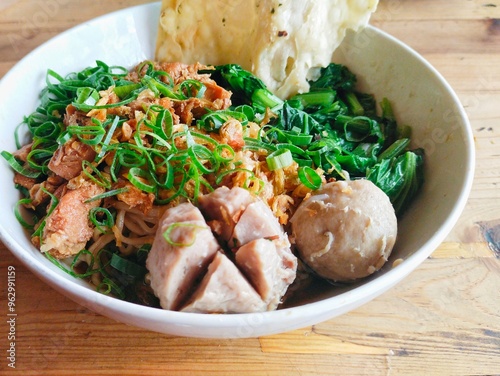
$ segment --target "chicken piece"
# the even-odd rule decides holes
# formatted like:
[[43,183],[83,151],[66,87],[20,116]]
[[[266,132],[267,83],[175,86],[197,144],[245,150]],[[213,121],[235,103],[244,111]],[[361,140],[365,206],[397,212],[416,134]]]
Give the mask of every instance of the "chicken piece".
[[187,99],[179,101],[174,101],[173,106],[176,115],[179,116],[180,122],[189,125],[196,119],[200,118],[208,112],[222,110],[226,109],[230,106],[231,102],[229,98],[222,98],[212,101],[205,98],[200,98],[192,97]]
[[146,108],[154,104],[156,104],[157,100],[156,95],[152,90],[148,88],[141,91],[135,100],[131,101],[128,105],[132,114],[136,114],[142,112]]
[[170,78],[172,79],[175,85],[176,85],[188,79],[193,79],[198,80],[204,82],[208,80],[212,81],[207,74],[199,74],[198,71],[202,69],[207,69],[207,66],[199,63],[191,64],[187,64],[179,62],[169,62],[165,61],[160,63],[159,63],[156,69],[159,69],[168,73],[170,77],[165,77],[166,82]]
[[113,186],[113,189],[127,187],[128,191],[121,193],[117,194],[117,199],[125,203],[131,207],[139,210],[146,215],[152,209],[155,198],[155,194],[149,193],[144,192],[128,182],[121,180]]
[[[14,176],[14,183],[19,185],[27,189],[31,189],[35,185],[37,180],[34,178],[30,178],[20,174],[16,172]],[[16,159],[26,163],[28,158],[29,154],[32,150],[33,143],[32,142],[23,146],[19,149],[12,153],[12,154]]]
[[246,207],[258,199],[249,192],[243,188],[235,187],[231,189],[227,187],[223,186],[210,193],[199,198],[199,207],[206,217],[209,225],[212,229],[222,240],[226,242],[230,240],[235,226]]
[[93,232],[91,224],[88,217],[91,209],[100,205],[100,200],[85,202],[89,199],[104,192],[103,188],[91,182],[87,182],[76,189],[67,191],[60,199],[56,207],[46,219],[45,226],[42,233],[41,252],[48,252],[55,257],[60,259],[69,257],[75,255],[81,250],[85,248],[87,242],[91,239]]
[[92,147],[77,140],[71,139],[57,149],[49,162],[48,167],[51,171],[67,180],[69,180],[79,175],[82,170],[82,161],[85,160],[90,161],[94,160],[96,153]]
[[221,252],[217,253],[200,285],[192,296],[187,304],[180,310],[186,312],[205,313],[240,313],[261,312],[266,311],[266,305],[259,295],[246,279],[235,265]]
[[271,210],[261,199],[248,205],[241,215],[234,228],[229,245],[235,247],[241,246],[253,240],[262,238],[275,239],[283,239],[285,235],[284,231]]
[[[66,180],[59,176],[55,175],[51,175],[46,180],[41,183],[35,184],[31,187],[29,193],[30,193],[31,203],[30,202],[31,207],[35,207],[47,202],[51,197],[44,191],[54,194],[59,187],[65,185]],[[60,197],[59,195],[55,197]]]
[[221,142],[229,145],[235,150],[239,150],[245,146],[245,142],[243,136],[243,126],[237,119],[231,119],[222,125],[223,126],[219,129],[219,133],[221,137]]
[[15,172],[13,182],[14,180],[14,184],[21,186],[29,190],[35,186],[37,182],[37,179],[24,176],[24,175]]
[[31,143],[26,144],[19,149],[12,153],[14,157],[24,162],[27,162],[28,156],[28,155],[32,150],[33,142],[29,142]]
[[229,107],[231,104],[230,100],[232,93],[224,88],[218,85],[215,81],[210,80],[202,80],[205,87],[205,91],[203,95],[204,98],[212,102],[217,106],[219,106],[224,109]]
[[[194,120],[199,118],[208,112],[213,111],[227,109],[231,104],[231,93],[219,85],[207,74],[197,72],[209,68],[207,66],[197,63],[190,65],[178,62],[163,62],[161,63],[154,63],[154,69],[160,70],[169,74],[160,78],[168,85],[178,85],[187,80],[193,80],[201,82],[204,86],[204,91],[202,97],[194,96],[195,93],[186,93],[188,98],[184,100],[176,100],[169,103],[169,108],[173,108],[174,111],[173,116],[175,125],[179,122],[190,125]],[[137,72],[137,69],[130,72],[126,78],[134,82],[139,82],[141,75],[145,74],[149,64],[143,64],[142,72]],[[133,109],[141,109],[144,100],[155,101],[154,95],[149,98],[139,98],[128,105]]]
[[162,309],[177,310],[187,298],[193,286],[203,274],[219,249],[219,245],[205,221],[199,209],[190,203],[184,203],[166,210],[161,220],[150,252],[146,261],[146,266],[150,273],[151,281],[151,286],[155,294],[159,298]]
[[79,125],[83,126],[88,125],[92,125],[92,120],[91,118],[87,116],[85,112],[79,110],[71,104],[66,107],[66,111],[64,115],[63,123],[67,126],[72,125]]
[[[176,114],[179,118],[180,122],[190,125],[194,119],[198,119],[209,111],[214,111],[226,109],[231,105],[231,93],[217,84],[208,74],[201,74],[197,71],[208,67],[198,63],[189,65],[177,62],[169,63],[164,61],[157,68],[167,72],[175,85],[190,79],[202,82],[206,90],[201,97],[190,97],[185,100],[175,101],[172,104]],[[188,97],[194,93],[189,93]]]
[[291,220],[293,235],[301,260],[320,276],[329,280],[347,282],[370,275],[381,268],[387,260],[395,244],[397,235],[397,218],[392,205],[388,197],[383,191],[370,181],[365,179],[359,179],[350,181],[338,181],[326,184],[318,190],[309,198],[301,203]]
[[244,245],[237,250],[235,258],[236,264],[249,280],[261,297],[267,306],[267,310],[274,310],[278,307],[290,284],[295,280],[297,267],[297,260],[290,250],[290,247],[286,248],[280,247],[278,242],[265,239],[256,239]]

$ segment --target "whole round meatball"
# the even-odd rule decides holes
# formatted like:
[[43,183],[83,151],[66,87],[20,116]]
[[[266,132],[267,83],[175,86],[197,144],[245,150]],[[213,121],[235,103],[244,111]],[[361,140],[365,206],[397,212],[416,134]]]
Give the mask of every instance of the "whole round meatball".
[[365,277],[380,269],[388,259],[396,240],[397,232],[397,220],[394,209],[387,195],[369,180],[362,179],[349,181],[338,181],[326,184],[310,197],[302,202],[291,220],[292,226],[292,232],[301,260],[320,276],[330,280],[346,282]]

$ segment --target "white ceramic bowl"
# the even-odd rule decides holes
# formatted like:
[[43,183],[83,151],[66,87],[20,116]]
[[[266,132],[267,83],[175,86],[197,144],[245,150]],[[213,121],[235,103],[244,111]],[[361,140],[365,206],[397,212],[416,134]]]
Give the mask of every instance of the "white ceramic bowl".
[[[374,93],[379,100],[386,96],[392,102],[399,122],[413,126],[414,145],[423,147],[426,153],[425,184],[418,198],[400,222],[399,238],[391,258],[382,270],[375,275],[348,288],[331,288],[307,292],[308,299],[293,307],[271,312],[253,314],[211,315],[175,312],[150,308],[129,303],[100,294],[84,282],[74,279],[55,267],[34,247],[14,216],[12,210],[19,196],[12,182],[13,175],[7,163],[0,162],[2,193],[0,197],[0,232],[2,241],[22,263],[36,275],[56,290],[94,311],[122,322],[154,331],[184,336],[221,338],[254,337],[292,330],[327,320],[360,306],[394,286],[423,262],[444,239],[456,222],[465,205],[472,183],[474,160],[473,138],[468,120],[456,95],[439,73],[420,56],[402,43],[374,27],[369,27],[359,34],[349,34],[337,52],[335,61],[347,65],[358,77],[361,90]],[[56,37],[30,53],[5,76],[0,84],[0,150],[15,150],[13,134],[16,125],[37,107],[39,91],[43,88],[46,69],[50,68],[60,73],[65,74],[94,64],[95,60],[129,67],[146,58],[153,58],[160,4],[156,3],[127,9],[87,22]],[[400,258],[404,261],[392,268],[393,261]]]

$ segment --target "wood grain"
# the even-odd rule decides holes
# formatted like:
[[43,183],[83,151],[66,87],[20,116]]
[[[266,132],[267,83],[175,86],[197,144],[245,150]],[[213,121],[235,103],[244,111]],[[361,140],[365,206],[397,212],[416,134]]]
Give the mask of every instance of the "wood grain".
[[[0,375],[41,375],[138,375],[386,375],[500,375],[500,262],[484,239],[484,229],[497,225],[500,214],[500,109],[500,1],[458,0],[381,0],[378,10],[371,22],[408,44],[420,53],[440,71],[456,91],[470,118],[476,142],[476,175],[470,199],[456,226],[443,244],[414,272],[395,288],[360,308],[342,316],[314,326],[278,335],[250,339],[210,340],[175,337],[145,331],[119,323],[89,311],[56,292],[35,277],[0,243],[0,318],[7,315],[6,279],[8,266],[15,266],[18,319],[16,329],[16,371],[9,370],[5,356],[0,357]],[[148,2],[144,0],[108,0],[104,2],[75,0],[2,0],[0,7],[0,76],[4,75],[13,65],[34,48],[68,28],[108,12]],[[0,350],[6,354],[8,325],[0,322]]]

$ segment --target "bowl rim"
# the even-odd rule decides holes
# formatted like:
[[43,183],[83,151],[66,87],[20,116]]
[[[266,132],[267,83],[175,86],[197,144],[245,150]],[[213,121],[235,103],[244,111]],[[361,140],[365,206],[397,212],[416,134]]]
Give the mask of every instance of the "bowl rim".
[[[152,330],[168,333],[176,332],[171,326],[188,326],[194,328],[210,327],[222,329],[240,326],[242,322],[253,322],[258,315],[258,325],[268,328],[274,323],[300,319],[302,320],[294,325],[288,325],[288,331],[329,319],[354,309],[388,290],[417,268],[442,242],[456,223],[466,205],[473,183],[475,163],[475,152],[472,131],[468,117],[462,105],[456,107],[464,126],[463,137],[467,155],[465,170],[467,171],[461,185],[459,197],[449,215],[432,237],[427,240],[423,247],[405,259],[402,263],[381,275],[359,286],[335,296],[297,306],[257,314],[253,313],[212,315],[171,311],[139,305],[103,295],[85,286],[74,283],[70,284],[71,289],[67,288],[68,280],[61,275],[52,271],[31,256],[27,250],[20,246],[7,229],[0,225],[0,239],[16,258],[40,279],[64,295],[85,306],[99,313],[112,318],[120,317],[120,321],[130,324],[129,316],[146,317],[161,328],[143,327]],[[12,68],[6,73],[0,82],[0,86],[14,74],[17,67],[49,44],[54,43],[86,25],[102,21],[109,17],[116,16],[123,12],[134,12],[138,10],[155,11],[161,3],[157,2],[130,7],[103,15],[69,29],[45,42],[26,55]],[[369,31],[403,49],[433,74],[454,102],[460,104],[458,96],[440,73],[416,51],[396,38],[374,26],[368,24]],[[236,337],[252,337],[282,332],[279,328],[275,331],[267,329],[263,334],[257,327],[249,336],[244,334]],[[200,332],[200,337],[235,337],[235,335],[205,335]],[[320,317],[310,312],[323,312]],[[335,315],[331,314],[335,309]]]

